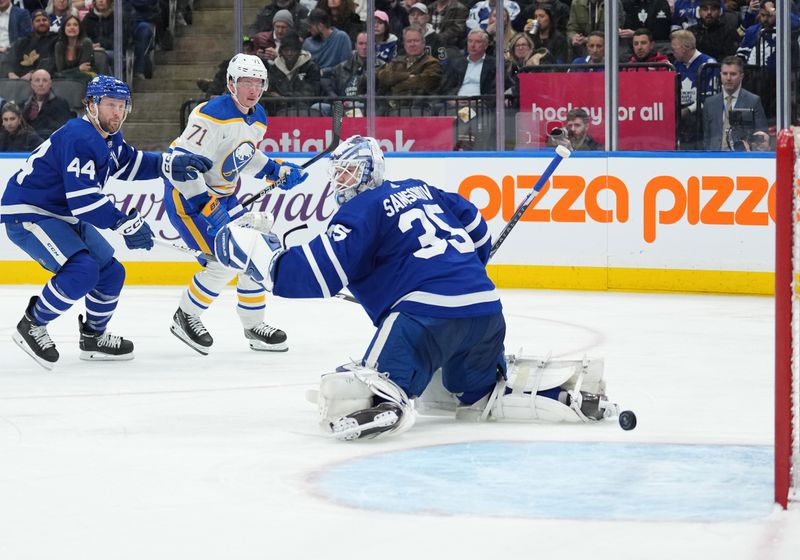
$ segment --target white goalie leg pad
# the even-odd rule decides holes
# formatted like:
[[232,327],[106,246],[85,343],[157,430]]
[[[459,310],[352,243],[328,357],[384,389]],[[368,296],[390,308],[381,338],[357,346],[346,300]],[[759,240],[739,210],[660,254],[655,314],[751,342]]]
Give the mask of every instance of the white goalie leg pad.
[[585,357],[580,360],[554,360],[547,358],[530,357],[510,355],[506,357],[508,368],[508,384],[515,393],[526,392],[534,393],[561,386],[566,391],[583,391],[600,395],[605,395],[605,382],[603,378],[604,368],[604,360],[600,358],[591,358]]
[[446,416],[452,416],[457,410],[461,404],[456,396],[444,388],[442,377],[442,371],[440,367],[434,373],[430,382],[421,395],[414,399],[415,409],[417,413],[423,415]]
[[[480,419],[494,418],[499,420],[553,422],[587,422],[592,421],[581,412],[582,391],[601,395],[605,395],[605,383],[603,379],[604,364],[602,359],[592,359],[585,357],[581,360],[553,360],[546,358],[507,356],[509,379],[506,385],[501,381],[487,400],[483,401],[485,406]],[[563,389],[570,397],[570,405],[535,393],[557,387]]]
[[383,400],[392,402],[401,407],[403,413],[396,426],[380,435],[402,433],[415,424],[416,414],[412,403],[404,391],[386,376],[370,368],[354,364],[348,364],[336,372],[323,375],[320,382],[320,387],[317,397],[320,425],[326,430],[330,422],[342,417],[373,406],[373,397],[377,396]]
[[498,396],[495,400],[488,404],[486,411],[490,417],[500,420],[521,421],[556,422],[580,422],[587,421],[578,414],[573,408],[553,399],[528,393],[516,394],[512,393]]

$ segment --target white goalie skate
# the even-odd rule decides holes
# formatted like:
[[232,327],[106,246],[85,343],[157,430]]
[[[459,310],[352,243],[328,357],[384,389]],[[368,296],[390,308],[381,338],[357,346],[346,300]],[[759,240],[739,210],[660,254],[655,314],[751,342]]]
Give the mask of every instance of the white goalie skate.
[[413,405],[402,389],[390,380],[387,376],[367,367],[356,364],[348,364],[339,368],[336,372],[323,375],[321,379],[319,389],[307,392],[306,399],[318,405],[320,427],[335,438],[347,441],[402,433],[414,424],[416,416]]

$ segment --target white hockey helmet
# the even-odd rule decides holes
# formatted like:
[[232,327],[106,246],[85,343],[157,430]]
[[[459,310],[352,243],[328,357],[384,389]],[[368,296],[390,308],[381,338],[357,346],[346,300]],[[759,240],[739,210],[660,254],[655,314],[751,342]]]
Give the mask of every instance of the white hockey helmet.
[[234,89],[240,77],[248,77],[257,78],[263,80],[263,86],[262,91],[266,91],[268,87],[268,76],[267,69],[261,59],[254,55],[240,54],[235,55],[230,61],[227,68],[227,80],[229,84],[233,82]]
[[329,173],[337,204],[341,205],[350,200],[363,191],[374,188],[383,183],[385,163],[383,152],[374,138],[357,135],[349,138],[343,142],[332,152]]

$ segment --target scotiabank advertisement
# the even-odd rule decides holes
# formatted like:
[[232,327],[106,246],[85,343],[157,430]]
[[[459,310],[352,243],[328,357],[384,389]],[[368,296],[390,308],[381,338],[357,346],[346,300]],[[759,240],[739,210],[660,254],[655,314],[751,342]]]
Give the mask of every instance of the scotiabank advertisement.
[[[492,260],[499,287],[537,287],[587,289],[621,289],[765,293],[747,283],[753,278],[765,278],[774,271],[775,162],[772,156],[674,156],[655,153],[617,154],[608,158],[578,152],[561,163]],[[447,154],[387,156],[387,179],[419,178],[446,191],[461,193],[480,209],[495,239],[552,159],[552,152],[543,151],[521,156],[500,157]],[[304,243],[322,231],[337,208],[328,185],[327,165],[323,161],[309,168],[310,178],[294,190],[272,192],[254,206],[276,217],[275,230],[289,246]],[[165,214],[163,184],[159,181],[136,182],[110,182],[105,191],[123,211],[136,206],[161,239],[181,242]],[[127,250],[120,236],[104,230],[122,261],[186,262],[192,258],[161,245],[148,252]],[[27,261],[27,256],[0,234],[0,272],[4,261]],[[0,192],[10,174],[20,168],[22,159],[0,158]],[[246,176],[238,196],[256,192],[264,183]],[[663,273],[671,273],[670,282],[663,281]],[[304,159],[286,158],[299,164]],[[739,284],[725,283],[732,278]]]
[[[590,115],[589,135],[601,145],[605,145],[604,118],[604,91],[603,72],[587,72],[583,73],[520,73],[520,113],[517,117],[517,128],[529,132],[528,143],[532,149],[543,146],[548,132],[565,124],[568,112],[574,108],[582,108]],[[675,73],[667,71],[631,71],[619,73],[618,133],[620,150],[675,150],[676,128],[675,91]]]
[[[385,152],[397,152],[452,151],[454,146],[454,117],[416,117],[412,119],[400,117],[377,117],[375,136]],[[333,136],[331,118],[315,117],[270,117],[268,123],[268,132],[258,147],[266,152],[319,152],[329,145]],[[367,119],[347,117],[342,124],[341,138],[346,138],[358,134],[367,135]]]

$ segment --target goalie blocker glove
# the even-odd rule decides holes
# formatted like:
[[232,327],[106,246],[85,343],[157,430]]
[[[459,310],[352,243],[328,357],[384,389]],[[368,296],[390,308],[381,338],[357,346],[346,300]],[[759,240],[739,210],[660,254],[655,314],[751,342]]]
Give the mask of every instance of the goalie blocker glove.
[[127,247],[130,249],[143,249],[150,250],[154,244],[153,240],[154,234],[149,226],[139,213],[135,208],[130,211],[128,215],[120,219],[112,229],[123,236]]
[[214,239],[214,252],[220,264],[245,274],[268,290],[272,290],[274,269],[278,259],[283,252],[283,248],[279,239],[274,233],[264,232],[247,225],[248,214],[223,227]]

